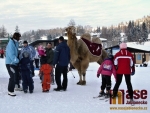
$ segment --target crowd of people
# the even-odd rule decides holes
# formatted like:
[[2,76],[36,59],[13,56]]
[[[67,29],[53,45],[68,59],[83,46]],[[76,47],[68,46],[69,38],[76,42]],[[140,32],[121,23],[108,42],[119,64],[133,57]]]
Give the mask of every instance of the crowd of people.
[[[45,92],[49,92],[51,85],[55,83],[56,82],[57,87],[53,89],[55,90],[53,91],[58,91],[62,90],[65,91],[67,90],[68,82],[67,74],[68,70],[68,65],[70,62],[70,50],[65,41],[63,36],[59,37],[59,43],[57,47],[55,48],[55,52],[52,48],[52,44],[50,43],[47,44],[46,48],[45,48],[41,45],[34,49],[32,46],[29,46],[27,41],[25,41],[24,40],[22,49],[18,52],[18,42],[21,36],[19,33],[14,33],[13,37],[10,39],[8,44],[6,48],[6,67],[10,76],[8,86],[8,95],[12,96],[16,96],[16,95],[13,90],[23,90],[25,94],[26,93],[28,92],[33,93],[34,89],[34,84],[33,77],[35,76],[33,62],[35,62],[35,67],[40,69],[39,70],[39,75],[41,80],[42,86],[42,91]],[[97,72],[97,77],[99,77],[101,73],[102,81],[101,89],[98,97],[102,97],[109,98],[110,94],[114,99],[117,95],[117,94],[120,84],[121,84],[123,75],[124,75],[127,86],[127,87],[131,101],[133,98],[133,90],[131,82],[131,75],[134,75],[135,71],[134,60],[133,55],[127,50],[127,46],[125,43],[121,43],[120,46],[120,51],[115,54],[115,56],[111,55],[108,55],[108,59],[107,57],[100,66]],[[111,85],[111,77],[112,73],[114,75],[116,82],[116,83],[113,89],[113,94],[111,95],[110,93]],[[22,89],[20,85],[20,84],[19,80],[22,80]],[[63,81],[61,81],[61,74],[63,74]],[[74,67],[71,65],[70,71]],[[54,68],[55,70],[55,74],[54,73]],[[54,80],[54,74],[55,78]],[[105,91],[106,88],[106,93]]]
[[[14,92],[15,90],[24,91],[24,93],[33,93],[34,89],[34,84],[33,77],[35,76],[34,69],[34,62],[36,68],[39,68],[39,75],[41,80],[42,86],[42,91],[45,92],[49,92],[51,85],[55,83],[56,80],[56,82],[57,88],[54,88],[54,91],[58,91],[62,90],[66,91],[67,87],[67,83],[68,81],[67,77],[68,67],[67,69],[70,59],[70,50],[63,38],[62,35],[59,39],[59,43],[55,50],[55,53],[52,48],[52,44],[50,43],[47,44],[46,48],[45,48],[41,45],[40,45],[36,48],[33,47],[29,45],[27,41],[24,41],[21,50],[18,50],[19,45],[18,41],[20,40],[21,34],[16,32],[17,33],[14,33],[12,38],[10,39],[6,48],[6,67],[10,76],[8,86],[8,95],[13,96],[17,96]],[[61,75],[62,73],[64,78],[62,84],[61,83]],[[20,86],[21,82],[19,81],[22,81],[22,87]],[[54,73],[54,68],[56,68],[55,70],[55,74]],[[54,80],[54,74],[55,78]]]

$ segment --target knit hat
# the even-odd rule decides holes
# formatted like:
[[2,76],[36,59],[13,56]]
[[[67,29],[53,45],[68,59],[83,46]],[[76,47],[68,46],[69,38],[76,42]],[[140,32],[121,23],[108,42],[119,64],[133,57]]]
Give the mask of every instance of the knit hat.
[[120,45],[120,49],[126,49],[127,48],[127,44],[125,43],[121,43]]
[[42,56],[40,60],[41,62],[41,64],[46,64],[47,62],[47,57],[46,56]]
[[61,37],[60,35],[59,40],[64,41],[64,37],[62,35]]
[[21,34],[17,32],[16,31],[13,35],[13,39],[17,40],[18,42],[20,40]]
[[28,42],[26,40],[22,43],[24,44],[28,44]]
[[114,58],[114,56],[112,55],[108,55],[108,58],[113,60]]

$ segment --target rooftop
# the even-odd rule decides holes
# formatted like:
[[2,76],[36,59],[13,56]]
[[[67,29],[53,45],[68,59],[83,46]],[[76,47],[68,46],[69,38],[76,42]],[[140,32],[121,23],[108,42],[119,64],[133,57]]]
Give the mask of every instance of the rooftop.
[[[107,41],[107,39],[105,38],[100,38],[101,41]],[[65,40],[68,40],[68,37],[67,36],[63,36]],[[80,39],[81,36],[76,36],[78,40],[79,39]],[[60,38],[58,37],[60,36],[56,37],[56,39]]]

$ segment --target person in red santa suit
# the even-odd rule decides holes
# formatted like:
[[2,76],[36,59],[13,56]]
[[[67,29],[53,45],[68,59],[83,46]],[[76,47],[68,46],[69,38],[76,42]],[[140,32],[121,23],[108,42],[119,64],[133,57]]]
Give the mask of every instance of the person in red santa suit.
[[113,89],[113,93],[112,98],[115,98],[117,95],[118,89],[122,81],[122,79],[123,75],[124,75],[126,83],[130,98],[130,100],[133,100],[133,90],[131,82],[131,75],[134,75],[135,73],[134,59],[132,54],[127,50],[127,44],[125,43],[121,43],[120,46],[120,51],[115,54],[114,59],[114,64],[116,68],[116,83]]

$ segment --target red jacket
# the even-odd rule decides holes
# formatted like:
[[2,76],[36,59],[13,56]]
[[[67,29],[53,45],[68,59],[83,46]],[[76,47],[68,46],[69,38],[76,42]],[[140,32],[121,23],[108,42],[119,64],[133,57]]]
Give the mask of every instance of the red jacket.
[[135,72],[134,61],[133,55],[126,49],[122,49],[117,53],[116,54],[114,57],[114,64],[116,67],[117,68],[117,72],[115,73],[120,74],[129,74],[130,76],[131,72]]

